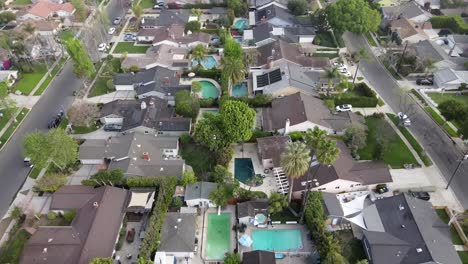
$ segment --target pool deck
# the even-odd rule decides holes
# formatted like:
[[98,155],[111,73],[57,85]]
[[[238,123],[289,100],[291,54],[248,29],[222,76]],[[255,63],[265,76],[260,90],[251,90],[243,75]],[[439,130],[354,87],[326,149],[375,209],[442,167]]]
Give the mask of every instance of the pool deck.
[[229,166],[229,170],[234,177],[235,173],[234,172],[235,168],[234,164],[235,158],[251,158],[255,173],[256,174],[261,174],[266,176],[263,180],[263,184],[257,187],[251,187],[241,182],[240,183],[241,188],[253,191],[261,191],[265,193],[269,196],[271,192],[277,192],[278,190],[275,178],[272,172],[265,174],[264,169],[259,160],[258,156],[257,147],[257,143],[244,143],[240,144],[231,145],[234,151],[234,158],[230,161]]
[[[201,247],[202,255],[201,253],[202,258],[206,263],[210,263],[211,261],[215,262],[218,260],[214,260],[210,259],[210,260],[206,259],[206,250],[208,231],[208,214],[213,213],[217,214],[218,210],[217,206],[216,208],[212,208],[204,209],[202,230],[203,234],[202,249]],[[226,206],[221,208],[221,213],[230,213],[231,215],[231,222],[230,227],[231,236],[230,240],[231,246],[230,252],[232,252],[236,247],[237,240],[236,238],[236,234],[233,230],[232,232],[232,228],[236,223],[236,206],[232,205],[228,205]]]

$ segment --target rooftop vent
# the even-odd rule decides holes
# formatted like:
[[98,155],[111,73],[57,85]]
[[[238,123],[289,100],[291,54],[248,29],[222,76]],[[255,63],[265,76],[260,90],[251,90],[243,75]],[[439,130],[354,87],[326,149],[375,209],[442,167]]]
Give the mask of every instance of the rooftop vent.
[[49,238],[48,240],[48,244],[49,243],[53,241],[53,238]]
[[43,248],[43,253],[47,253],[47,248]]
[[421,253],[423,251],[422,248],[418,248],[416,249],[417,253]]
[[183,220],[180,218],[179,218],[177,219],[177,223],[179,223]]
[[143,159],[147,161],[150,161],[150,156],[148,152],[143,152]]
[[141,148],[141,144],[137,144],[137,147],[140,148]]
[[93,205],[93,207],[97,208],[98,206],[99,208],[99,203],[98,202],[94,202]]

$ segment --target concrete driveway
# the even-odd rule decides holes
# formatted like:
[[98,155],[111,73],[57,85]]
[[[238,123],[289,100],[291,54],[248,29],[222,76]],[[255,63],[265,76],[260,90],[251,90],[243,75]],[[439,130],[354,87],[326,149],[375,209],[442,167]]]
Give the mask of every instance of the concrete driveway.
[[134,100],[135,98],[135,91],[117,91],[107,94],[88,98],[84,99],[89,102],[96,103],[106,103],[111,102],[117,100]]

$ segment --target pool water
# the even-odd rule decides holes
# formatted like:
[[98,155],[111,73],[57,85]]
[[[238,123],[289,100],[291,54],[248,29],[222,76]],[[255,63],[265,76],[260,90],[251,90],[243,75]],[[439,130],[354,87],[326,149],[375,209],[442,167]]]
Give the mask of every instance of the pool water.
[[267,230],[252,230],[253,250],[283,251],[291,250],[292,251],[299,250],[303,248],[301,231],[298,229],[269,229]]
[[231,242],[230,226],[230,221],[231,215],[228,213],[223,213],[219,215],[216,213],[210,213],[208,216],[208,228],[206,248],[206,257],[211,260],[216,259],[224,259],[224,255],[226,252],[230,252],[231,248],[230,246]]
[[208,81],[200,81],[200,82],[202,86],[202,91],[201,89],[202,97],[205,98],[218,98],[220,94],[219,90],[218,89],[212,82]]
[[236,29],[241,29],[241,30],[249,28],[248,27],[248,23],[246,19],[239,19],[234,22],[233,27]]
[[266,217],[264,214],[257,214],[256,213],[255,218],[260,224],[265,223],[267,218]]
[[[201,62],[202,67],[206,69],[210,69],[215,68],[218,66],[218,63],[216,59],[212,56],[205,56],[203,60]],[[192,66],[194,66],[194,67],[198,65],[198,61],[194,59],[192,61]]]
[[232,96],[236,97],[240,97],[247,96],[248,94],[248,89],[247,84],[246,82],[242,82],[237,84],[232,87]]
[[242,40],[243,40],[242,36],[238,36],[240,37],[233,37],[234,40],[241,44],[242,44]]
[[234,173],[236,179],[245,184],[249,184],[250,183],[250,179],[255,175],[253,165],[251,158],[236,158],[234,163],[235,167]]

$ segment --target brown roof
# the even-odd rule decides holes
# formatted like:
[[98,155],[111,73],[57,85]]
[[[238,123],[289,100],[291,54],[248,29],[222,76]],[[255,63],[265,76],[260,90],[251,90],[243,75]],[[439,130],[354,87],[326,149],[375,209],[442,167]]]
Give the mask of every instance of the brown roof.
[[59,11],[65,11],[69,13],[72,13],[75,9],[71,3],[67,3],[61,4],[54,3],[43,0],[45,1],[40,1],[33,5],[28,11],[31,14],[44,18],[51,16],[55,13]]
[[256,251],[244,252],[243,255],[243,264],[274,264],[276,263],[275,254],[274,252],[259,250],[254,250]]
[[28,19],[23,22],[22,25],[25,25],[29,23],[33,25],[37,31],[51,31],[55,30],[59,27],[60,23],[54,21],[44,20],[38,20]]
[[[79,209],[75,218],[69,227],[40,227],[27,243],[23,251],[20,264],[60,264],[64,263],[75,264],[88,264],[91,259],[98,257],[111,257],[119,231],[125,208],[128,204],[129,194],[127,190],[106,186],[97,189],[94,197],[90,199]],[[79,187],[74,187],[74,190],[69,189],[64,191],[75,193]],[[84,188],[83,193],[88,191],[86,186],[79,186]]]
[[424,24],[416,24],[412,21],[406,18],[401,18],[397,20],[393,20],[391,23],[391,30],[394,31],[398,32],[399,35],[401,39],[405,39],[412,36],[419,34],[423,37],[428,38],[428,37],[424,31],[424,29],[432,29],[432,26],[430,22],[422,23]]
[[350,151],[343,141],[336,139],[337,145],[341,152],[339,156],[332,166],[320,166],[318,171],[316,172],[317,166],[311,167],[307,173],[307,174],[299,178],[295,179],[293,191],[299,191],[303,190],[305,186],[300,183],[305,182],[308,173],[312,178],[315,173],[315,179],[322,185],[329,183],[335,180],[340,179],[356,182],[365,185],[384,183],[393,182],[387,165],[382,161],[355,161],[352,157]]
[[70,185],[66,185],[56,191],[52,197],[50,208],[50,210],[60,210],[79,209],[85,205],[88,201],[96,195],[96,190],[92,186]]
[[261,159],[271,159],[274,167],[280,167],[281,153],[283,153],[288,145],[291,141],[290,136],[272,136],[270,137],[257,138],[257,142],[258,152]]
[[298,92],[294,94],[273,100],[271,108],[264,108],[262,125],[265,131],[271,131],[284,128],[286,120],[289,119],[291,126],[308,121],[321,126],[337,131],[342,131],[353,122],[365,123],[363,117],[357,115],[351,112],[332,113],[330,110],[322,100],[315,97],[303,94]]
[[259,199],[257,200],[247,201],[242,203],[238,203],[237,206],[238,218],[247,217],[245,216],[250,216],[252,217],[259,212],[266,211],[268,208],[269,204],[267,199]]
[[193,42],[198,41],[205,43],[209,43],[211,39],[211,35],[206,33],[200,32],[193,33],[189,34],[184,34],[184,25],[177,25],[175,24],[168,27],[163,27],[148,29],[142,29],[139,31],[138,36],[154,36],[153,44],[158,43],[165,40],[169,40],[175,42],[183,44],[188,44]]

